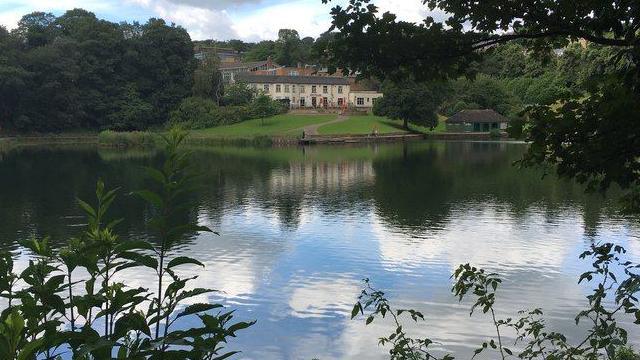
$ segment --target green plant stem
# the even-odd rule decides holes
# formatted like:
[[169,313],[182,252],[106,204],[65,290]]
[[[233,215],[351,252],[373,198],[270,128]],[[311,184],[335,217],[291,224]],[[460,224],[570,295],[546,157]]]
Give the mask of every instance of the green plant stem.
[[109,314],[108,316],[109,308],[109,263],[108,258],[105,262],[106,269],[105,276],[105,323],[104,327],[105,337],[109,339]]
[[161,311],[162,297],[162,287],[164,271],[163,272],[164,256],[165,256],[164,251],[164,244],[161,245],[160,257],[158,277],[158,291],[157,316],[155,334],[156,339],[160,338],[159,337],[159,331]]
[[496,329],[498,341],[499,348],[501,356],[503,360],[505,359],[505,354],[504,356],[503,348],[499,326],[497,322],[494,309],[491,306],[491,312],[493,321]]
[[74,301],[72,289],[72,283],[71,272],[69,268],[68,271],[68,285],[69,289],[68,290],[69,294],[70,310],[70,318],[71,328],[74,333],[75,331],[75,324],[74,305]]

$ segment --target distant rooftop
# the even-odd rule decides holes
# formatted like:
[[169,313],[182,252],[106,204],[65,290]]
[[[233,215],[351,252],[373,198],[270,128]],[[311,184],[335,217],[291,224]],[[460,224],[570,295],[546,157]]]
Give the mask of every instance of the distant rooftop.
[[234,69],[249,68],[253,68],[261,66],[269,63],[271,61],[269,60],[265,60],[263,61],[248,62],[244,62],[224,63],[220,64],[220,69]]
[[489,109],[485,109],[483,110],[463,110],[454,115],[447,119],[447,123],[453,124],[474,123],[504,123],[509,122],[508,118],[507,118],[493,110]]
[[278,83],[301,84],[339,85],[349,85],[349,81],[347,78],[312,76],[289,76],[267,75],[260,75],[248,73],[241,73],[236,76],[236,80],[248,83]]

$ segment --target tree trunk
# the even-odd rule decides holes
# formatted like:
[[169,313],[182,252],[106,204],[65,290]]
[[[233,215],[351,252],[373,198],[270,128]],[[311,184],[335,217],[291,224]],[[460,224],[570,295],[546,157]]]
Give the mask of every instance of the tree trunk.
[[408,123],[407,119],[403,119],[403,127],[405,130],[409,130]]

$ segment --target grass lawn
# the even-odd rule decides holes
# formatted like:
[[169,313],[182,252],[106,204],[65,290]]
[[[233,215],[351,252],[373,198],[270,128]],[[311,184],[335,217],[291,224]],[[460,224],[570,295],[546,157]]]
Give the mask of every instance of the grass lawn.
[[[318,130],[321,135],[361,135],[372,134],[376,126],[379,134],[400,133],[407,132],[402,127],[402,121],[388,119],[388,118],[370,115],[364,116],[352,116],[347,120],[343,122],[321,126]],[[411,131],[424,133],[435,132],[446,132],[446,117],[442,115],[438,115],[438,125],[432,130],[425,127],[415,125],[410,123],[409,127]]]
[[334,114],[321,115],[281,114],[276,116],[264,119],[264,126],[261,119],[254,119],[231,125],[223,126],[200,130],[195,130],[191,133],[196,137],[242,138],[252,138],[258,136],[299,136],[302,132],[302,128],[309,125],[321,123],[333,120],[338,116]]
[[348,120],[342,122],[321,126],[318,130],[319,134],[324,135],[361,135],[372,134],[377,127],[379,134],[398,133],[402,133],[407,132],[402,127],[402,122],[388,119],[388,118],[371,115],[361,115],[359,116],[350,116]]
[[439,114],[438,115],[438,124],[433,130],[433,132],[446,132],[446,121],[447,117],[443,115]]

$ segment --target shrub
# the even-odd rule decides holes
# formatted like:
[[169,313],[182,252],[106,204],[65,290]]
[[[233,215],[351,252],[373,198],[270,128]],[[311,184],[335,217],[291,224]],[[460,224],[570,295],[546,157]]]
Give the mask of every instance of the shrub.
[[236,106],[247,105],[251,103],[255,98],[257,94],[256,90],[251,88],[245,83],[241,82],[237,82],[237,83],[227,86],[224,91],[224,95],[222,99],[222,103],[227,106]]
[[640,355],[634,352],[632,348],[628,347],[621,347],[617,352],[616,356],[614,360],[640,360]]
[[187,98],[183,100],[178,108],[171,112],[169,126],[179,126],[185,129],[202,129],[224,125],[228,125],[252,119],[267,117],[286,111],[285,107],[277,101],[273,100],[267,96],[259,96],[248,105],[234,106],[217,106],[212,100],[195,97]]
[[489,133],[490,138],[495,139],[501,138],[502,134],[500,130],[498,129],[491,129]]
[[216,126],[218,120],[216,116],[218,109],[218,107],[212,100],[199,97],[189,97],[182,100],[177,109],[173,110],[170,114],[169,121],[171,125],[179,125],[185,128],[200,128]]
[[106,130],[98,133],[98,144],[102,146],[134,147],[152,147],[157,144],[158,136],[148,131],[142,131],[120,132],[110,130]]

